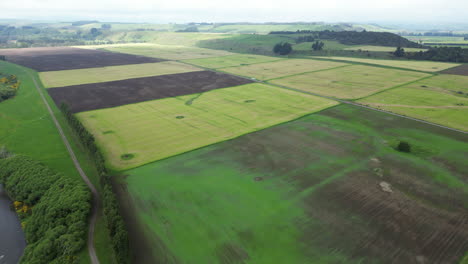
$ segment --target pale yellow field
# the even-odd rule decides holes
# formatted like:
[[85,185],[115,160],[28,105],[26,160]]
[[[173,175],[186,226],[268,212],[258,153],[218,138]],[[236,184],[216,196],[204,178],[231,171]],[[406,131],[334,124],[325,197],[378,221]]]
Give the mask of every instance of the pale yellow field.
[[44,72],[39,73],[41,80],[46,88],[69,86],[74,85],[112,81],[128,79],[154,76],[180,73],[197,71],[201,71],[202,69],[189,65],[172,61],[166,61],[164,62],[140,64],[113,66],[98,68],[90,68],[71,70]]
[[[337,104],[337,102],[288,90],[257,83],[229,88],[213,90],[202,94],[197,94],[151,101],[111,108],[79,113],[77,116],[95,137],[110,167],[119,170],[128,169],[214,143],[229,139],[299,117]],[[126,160],[121,159],[122,154],[134,154],[134,159]]]
[[244,76],[251,77],[261,80],[267,80],[292,75],[308,72],[321,70],[333,68],[346,65],[346,63],[333,62],[329,61],[325,61],[306,59],[289,59],[274,62],[262,63],[251,65],[237,67],[223,68],[222,71],[238,75]]
[[236,55],[233,55],[217,57],[197,59],[187,60],[183,61],[185,62],[199,66],[216,69],[230,67],[247,65],[261,63],[266,62],[283,60],[283,59],[276,57],[265,56],[245,54],[240,54]]
[[311,73],[307,73],[290,77],[272,80],[271,83],[277,84],[305,91],[327,96],[343,99],[354,99],[364,97],[383,90],[399,85],[426,77],[431,76],[429,74],[411,71],[398,70],[376,67],[360,65],[354,65],[330,70]]
[[435,72],[440,71],[460,65],[455,63],[436,62],[428,61],[417,61],[395,60],[390,60],[368,59],[364,58],[342,57],[337,57],[332,56],[328,57],[314,57],[319,58],[336,60],[345,61],[366,63],[394,67],[403,68],[421,71],[431,72]]
[[[354,46],[346,48],[343,49],[346,50],[358,50],[367,51],[386,52],[394,52],[396,49],[396,47],[376,46],[367,45],[365,46]],[[425,51],[428,49],[414,48],[404,48],[405,52],[414,52]]]
[[137,55],[166,59],[171,60],[182,60],[203,58],[212,57],[232,55],[234,54],[226,51],[206,49],[194,47],[190,47],[175,45],[162,45],[156,44],[144,43],[142,44],[126,44],[106,45],[88,46],[89,49],[91,47],[99,49],[103,49],[114,52],[118,52]]

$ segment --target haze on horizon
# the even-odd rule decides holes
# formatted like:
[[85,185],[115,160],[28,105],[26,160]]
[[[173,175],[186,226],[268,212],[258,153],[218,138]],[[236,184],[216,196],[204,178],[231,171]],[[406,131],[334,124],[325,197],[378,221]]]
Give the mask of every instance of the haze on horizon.
[[381,22],[394,23],[398,22],[413,23],[468,23],[468,0],[415,0],[411,1],[401,0],[355,0],[351,1],[341,0],[312,1],[294,0],[285,1],[275,0],[238,0],[234,1],[186,0],[157,1],[151,0],[38,0],[18,0],[16,1],[1,1],[2,19],[57,20],[67,20],[96,19],[102,21],[130,22],[175,23],[198,22],[286,22],[309,21],[340,22]]

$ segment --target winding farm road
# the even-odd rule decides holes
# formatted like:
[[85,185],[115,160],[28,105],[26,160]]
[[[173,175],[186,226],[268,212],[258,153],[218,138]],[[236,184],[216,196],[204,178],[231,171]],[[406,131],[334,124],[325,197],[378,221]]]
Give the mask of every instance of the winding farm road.
[[35,86],[43,101],[60,135],[63,142],[66,147],[69,154],[77,170],[82,178],[90,189],[92,193],[92,210],[90,218],[88,234],[88,242],[87,240],[89,254],[92,264],[99,264],[99,260],[98,260],[94,246],[94,234],[95,226],[97,219],[98,210],[100,203],[99,195],[96,189],[87,176],[83,170],[69,142],[64,133],[62,128],[50,106],[37,82],[36,78],[28,72],[27,73],[33,81]]

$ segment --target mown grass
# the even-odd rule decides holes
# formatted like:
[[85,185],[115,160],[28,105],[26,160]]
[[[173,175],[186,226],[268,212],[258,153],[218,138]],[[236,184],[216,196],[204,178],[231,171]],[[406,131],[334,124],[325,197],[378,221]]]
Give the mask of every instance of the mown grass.
[[223,56],[210,58],[195,59],[189,60],[184,60],[184,62],[208,68],[212,68],[215,69],[229,67],[248,65],[253,64],[274,61],[281,60],[281,58],[255,55],[245,55],[242,54],[238,55]]
[[358,102],[364,104],[376,107],[394,112],[454,128],[468,131],[468,121],[466,117],[468,110],[468,88],[466,85],[468,82],[468,76],[448,75],[439,75],[426,79],[401,87],[393,89],[359,100]]
[[43,83],[47,88],[68,86],[75,85],[92,83],[96,83],[145,77],[156,76],[160,75],[182,73],[187,72],[200,71],[201,69],[189,65],[171,61],[165,62],[141,64],[115,66],[96,68],[89,68],[73,70],[54,71],[48,72],[42,72],[39,74]]
[[[406,178],[424,182],[424,188],[430,187],[434,197],[454,194],[465,198],[468,190],[461,175],[468,165],[463,158],[468,149],[465,136],[457,135],[426,125],[381,113],[346,105],[342,105],[306,117],[234,139],[130,170],[125,172],[129,194],[138,211],[138,218],[143,224],[147,236],[161,242],[151,246],[166,248],[167,255],[161,258],[168,263],[184,262],[205,263],[233,263],[247,261],[258,263],[386,263],[390,252],[398,252],[398,246],[410,251],[406,244],[392,243],[388,237],[385,244],[364,243],[364,239],[375,240],[383,239],[375,230],[381,228],[382,221],[374,210],[375,221],[346,206],[350,193],[341,193],[330,186],[338,187],[348,181],[359,179],[373,171],[369,164],[370,160],[377,158],[381,160],[385,177],[390,170],[410,170]],[[400,153],[393,148],[393,142],[405,140],[411,143],[415,151],[411,154]],[[458,168],[458,172],[451,171],[451,167],[434,162],[435,158],[453,161],[452,166]],[[361,245],[372,246],[372,253],[363,254]],[[334,192],[337,200],[331,200],[326,195]],[[371,184],[362,187],[373,190],[375,186]],[[424,201],[418,194],[413,193],[414,197]],[[388,165],[389,159],[397,163]]]
[[229,73],[248,77],[252,77],[261,80],[265,80],[303,73],[308,72],[321,70],[333,68],[346,65],[345,63],[305,59],[287,59],[289,60],[284,60],[273,62],[262,63],[244,66],[236,67],[223,68],[222,71]]
[[391,60],[369,59],[362,58],[344,57],[339,57],[331,56],[329,57],[316,57],[319,58],[328,59],[342,61],[357,62],[362,63],[379,65],[392,67],[403,68],[420,71],[431,72],[436,72],[440,71],[460,65],[460,64],[440,62],[424,61],[419,61],[397,60]]
[[[249,84],[241,86],[214,90],[203,93],[151,101],[112,108],[79,113],[77,116],[95,137],[105,157],[109,167],[119,170],[128,169],[207,145],[229,139],[279,123],[283,122],[335,105],[333,101],[261,84]],[[134,158],[127,160],[121,159],[122,154],[132,154]],[[111,130],[115,133],[104,133]]]
[[343,99],[352,99],[364,97],[389,88],[426,77],[431,76],[428,74],[415,72],[359,65],[353,65],[345,67],[323,71],[302,74],[289,77],[271,80],[271,83],[282,85],[308,92],[312,92],[322,95]]

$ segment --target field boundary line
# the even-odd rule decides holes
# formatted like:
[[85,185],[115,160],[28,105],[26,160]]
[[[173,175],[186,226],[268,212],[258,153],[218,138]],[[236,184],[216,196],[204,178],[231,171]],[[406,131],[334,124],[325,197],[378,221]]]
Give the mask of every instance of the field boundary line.
[[98,211],[99,205],[99,195],[96,189],[87,176],[81,166],[72,148],[70,143],[67,138],[50,105],[46,99],[43,92],[39,86],[35,77],[28,71],[24,70],[27,74],[33,81],[36,88],[54,123],[74,165],[83,180],[91,191],[92,195],[92,208],[89,222],[87,246],[90,259],[92,264],[100,264],[99,260],[98,260],[94,246],[94,234]]
[[[278,58],[278,59],[270,61],[260,62],[253,63],[249,64],[234,66],[230,66],[217,68],[215,69],[219,69],[234,68],[243,67],[245,66],[261,64],[265,63],[269,63],[281,61],[286,60],[286,58]],[[265,56],[263,55],[256,55],[259,56]]]
[[347,65],[343,65],[331,68],[317,70],[304,72],[290,75],[274,78],[264,80],[268,82],[271,81],[293,77],[306,74],[321,72],[326,71],[338,69],[348,67],[355,66],[352,64],[345,64]]

